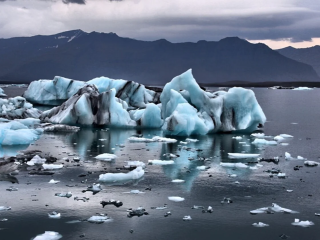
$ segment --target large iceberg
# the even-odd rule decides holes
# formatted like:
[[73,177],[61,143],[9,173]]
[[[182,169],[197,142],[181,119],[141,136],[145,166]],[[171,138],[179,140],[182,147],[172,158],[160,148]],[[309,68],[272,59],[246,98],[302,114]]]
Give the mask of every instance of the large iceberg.
[[23,95],[29,102],[38,104],[58,106],[67,100],[75,94],[82,88],[87,85],[95,85],[99,93],[107,92],[115,88],[117,98],[127,102],[128,105],[134,107],[145,107],[146,104],[151,102],[158,103],[160,94],[152,90],[148,89],[143,85],[132,81],[128,81],[120,79],[118,80],[102,77],[96,78],[86,82],[74,80],[57,76],[52,80],[43,80],[33,81]]
[[[170,82],[166,84],[159,98],[159,93],[148,89],[144,86],[134,82],[122,80],[113,80],[105,77],[97,78],[82,84],[72,80],[57,77],[45,86],[53,85],[47,92],[57,92],[55,100],[51,100],[44,95],[40,102],[44,104],[51,101],[67,99],[62,105],[42,113],[40,117],[42,121],[58,124],[110,126],[115,127],[127,127],[162,128],[165,134],[185,136],[194,135],[203,135],[214,132],[222,132],[241,131],[252,132],[265,123],[266,118],[256,99],[253,91],[238,87],[232,88],[227,91],[207,92],[198,85],[190,69],[184,73],[176,77]],[[30,101],[34,101],[35,88],[39,87],[41,92],[43,88],[43,81],[36,81],[31,84],[25,94]],[[69,93],[75,89],[78,90],[70,97]],[[69,88],[68,93],[62,92]]]

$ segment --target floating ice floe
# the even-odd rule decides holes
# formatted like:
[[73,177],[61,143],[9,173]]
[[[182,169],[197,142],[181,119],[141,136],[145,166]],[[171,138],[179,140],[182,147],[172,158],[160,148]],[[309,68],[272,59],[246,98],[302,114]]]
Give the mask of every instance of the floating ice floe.
[[312,88],[306,87],[299,87],[292,89],[293,90],[314,90]]
[[177,142],[177,140],[172,138],[168,138],[157,136],[153,137],[152,139],[148,138],[136,137],[129,137],[128,140],[132,142],[158,142],[169,143],[173,143]]
[[94,195],[98,193],[102,190],[102,188],[100,184],[93,183],[93,184],[87,187],[87,189],[82,191],[83,192],[91,191],[93,194]]
[[265,139],[256,138],[252,143],[252,144],[259,145],[276,145],[279,144],[275,141],[269,141]]
[[189,216],[184,216],[183,219],[183,221],[188,221],[192,220],[191,216],[187,215]]
[[70,192],[66,192],[68,193],[56,193],[55,196],[60,197],[64,197],[68,198],[72,197],[72,193]]
[[6,211],[11,210],[11,207],[0,206],[0,211]]
[[293,138],[293,136],[288,134],[281,134],[278,136],[285,138]]
[[151,165],[170,165],[176,163],[172,160],[148,160],[148,164]]
[[286,178],[286,174],[284,173],[278,173],[277,177],[278,175],[278,178]]
[[51,184],[56,184],[60,182],[60,181],[52,179],[48,182]]
[[144,215],[148,215],[148,211],[147,213],[146,210],[144,208],[140,207],[138,207],[138,208],[134,210],[135,209],[128,209],[127,212],[128,212],[127,217],[131,218],[132,217],[136,216],[139,217]]
[[151,209],[158,210],[164,210],[168,208],[166,203],[165,205],[164,203],[164,206],[162,207],[151,207]]
[[58,240],[62,238],[62,235],[57,232],[49,231],[45,231],[45,233],[38,235],[34,238],[31,240]]
[[26,99],[20,96],[18,96],[13,98],[5,99],[0,98],[0,109],[1,109],[0,113],[0,117],[2,117],[10,120],[17,119],[33,118],[37,118],[41,115],[41,111],[35,108],[33,108],[33,105],[27,102]]
[[35,155],[31,160],[27,162],[27,165],[32,166],[34,166],[36,164],[43,164],[47,161],[46,160],[45,158],[42,158],[37,155]]
[[144,174],[145,172],[141,167],[137,167],[137,168],[127,173],[112,173],[100,174],[99,177],[99,181],[106,182],[113,182],[122,181],[133,180],[141,178]]
[[236,137],[232,137],[232,139],[241,140],[243,138],[240,136],[234,136]]
[[44,170],[54,170],[63,168],[63,165],[61,164],[43,164],[42,166]]
[[76,201],[80,201],[87,202],[91,199],[90,198],[84,197],[76,197],[78,196],[74,197],[75,202]]
[[301,156],[297,156],[297,158],[293,158],[290,153],[286,152],[285,153],[285,159],[288,160],[305,160],[307,159]]
[[279,142],[285,140],[285,138],[279,135],[278,135],[274,137],[274,141],[275,140]]
[[11,186],[11,187],[6,189],[6,191],[12,192],[13,191],[18,191],[18,188],[15,188]]
[[54,219],[60,219],[61,217],[61,213],[58,213],[54,211],[50,213],[48,213],[48,217]]
[[269,225],[270,224],[266,224],[262,222],[257,222],[259,223],[253,223],[252,225],[255,227],[268,227]]
[[263,133],[252,133],[251,136],[258,138],[264,138],[265,136],[265,134]]
[[228,157],[231,158],[256,158],[260,156],[260,154],[256,154],[242,153],[228,153]]
[[311,221],[305,220],[307,221],[300,221],[299,219],[295,219],[293,223],[290,223],[295,226],[305,227],[309,227],[314,225],[315,224]]
[[310,161],[306,161],[305,160],[304,165],[312,167],[318,166],[320,163],[315,161],[312,161],[308,160]]
[[107,216],[93,215],[95,216],[92,216],[88,219],[87,220],[88,222],[93,223],[99,224],[112,221],[112,219]]
[[228,163],[222,162],[221,161],[220,166],[225,167],[240,168],[248,168],[249,166],[243,163]]
[[290,209],[280,207],[280,206],[274,203],[272,203],[272,205],[273,206],[260,208],[250,211],[251,214],[255,214],[268,213],[276,212],[287,213],[292,213],[290,214],[299,213],[296,211],[294,211]]
[[171,201],[177,202],[180,202],[185,200],[186,199],[181,197],[175,196],[171,196],[167,198]]
[[186,140],[184,141],[189,142],[198,142],[200,140],[196,139],[186,138]]
[[210,167],[204,166],[197,166],[196,169],[202,171],[206,170]]
[[62,124],[48,124],[50,125],[45,125],[43,128],[44,132],[76,132],[80,130],[80,127],[75,126],[71,126]]
[[111,161],[117,158],[118,157],[114,154],[106,153],[98,155],[95,157],[93,157],[99,160],[107,161]]
[[3,89],[1,87],[0,90],[0,97],[6,97],[8,95],[5,94]]
[[170,182],[177,183],[181,183],[185,182],[185,180],[179,179],[175,179]]
[[122,202],[118,200],[119,201],[115,200],[111,199],[112,200],[105,201],[101,201],[100,204],[101,204],[103,208],[107,205],[113,205],[117,207],[121,207],[123,204]]

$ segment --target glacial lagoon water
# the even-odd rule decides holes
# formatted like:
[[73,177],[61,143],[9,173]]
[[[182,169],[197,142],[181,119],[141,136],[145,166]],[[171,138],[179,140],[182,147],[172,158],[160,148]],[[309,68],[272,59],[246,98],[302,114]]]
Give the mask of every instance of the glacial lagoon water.
[[[299,155],[309,160],[320,161],[320,137],[319,118],[320,89],[307,91],[273,90],[254,88],[254,92],[267,117],[264,132],[267,135],[289,134],[295,137],[283,141],[289,145],[257,146],[250,143],[255,139],[249,135],[237,134],[216,134],[205,136],[192,136],[199,142],[184,144],[179,143],[186,138],[178,138],[178,143],[134,143],[127,140],[131,135],[140,134],[147,138],[163,134],[157,130],[112,130],[84,128],[76,133],[46,133],[36,142],[27,148],[49,152],[57,158],[69,157],[71,161],[57,161],[64,163],[64,168],[56,171],[52,176],[29,175],[28,171],[37,167],[24,167],[17,176],[19,184],[0,181],[0,206],[12,206],[12,211],[0,211],[0,220],[5,218],[9,221],[0,221],[0,240],[15,240],[30,239],[46,231],[55,231],[60,233],[64,239],[88,239],[92,240],[121,239],[199,239],[240,240],[257,239],[262,240],[279,239],[283,233],[293,239],[319,239],[320,217],[314,215],[320,212],[320,182],[319,167],[306,167],[301,160],[286,161],[284,157],[285,152],[289,152],[295,157]],[[147,165],[146,173],[142,179],[120,184],[102,184],[103,190],[94,196],[91,192],[81,192],[89,185],[98,181],[99,174],[107,172],[116,172],[129,160],[138,160],[146,163],[152,159],[170,160],[164,153],[171,153],[179,155],[174,164],[163,166]],[[253,159],[229,159],[227,153],[259,153],[264,158],[280,157],[279,164],[261,162],[262,167],[257,169],[229,168],[220,166],[220,162],[251,162]],[[249,211],[270,205],[276,203],[283,207],[300,212],[296,214],[279,213],[251,215]],[[79,220],[87,219],[97,213],[105,213],[114,220],[100,225]],[[145,208],[149,215],[127,218],[127,209],[140,207]],[[93,158],[100,153],[114,153],[119,157],[113,162],[98,161]],[[308,228],[303,228],[291,225],[295,218],[312,221],[315,225]],[[266,171],[276,167],[286,174],[287,178],[270,177]],[[102,208],[100,201],[111,199],[123,201],[123,206],[117,208],[111,204]],[[26,148],[26,145],[16,149],[7,148],[0,149],[2,156]],[[207,207],[212,205],[213,213],[203,213],[201,209],[191,209],[194,205]],[[72,191],[73,196],[69,198],[54,197],[55,193]],[[61,212],[61,219],[50,219],[47,214],[53,211]],[[186,199],[181,202],[169,201],[168,196],[178,196]],[[260,221],[271,226],[262,228],[253,227],[252,224]],[[87,202],[73,200],[75,196],[90,198]],[[80,156],[81,161],[77,163],[72,161],[73,157],[68,155]],[[167,210],[156,210],[151,208],[163,206],[167,203]],[[139,194],[124,193],[136,189],[145,193]],[[221,203],[224,197],[231,198],[233,203]],[[51,178],[62,181],[53,185],[48,183]],[[210,167],[206,172],[196,168],[203,165]],[[172,179],[184,179],[184,183],[172,183]],[[186,215],[191,215],[192,221],[181,220]],[[18,191],[6,191],[10,186],[17,187]],[[168,210],[173,215],[163,217]],[[196,160],[209,157],[210,161]],[[294,166],[304,166],[295,171]],[[242,139],[233,139],[240,135]]]

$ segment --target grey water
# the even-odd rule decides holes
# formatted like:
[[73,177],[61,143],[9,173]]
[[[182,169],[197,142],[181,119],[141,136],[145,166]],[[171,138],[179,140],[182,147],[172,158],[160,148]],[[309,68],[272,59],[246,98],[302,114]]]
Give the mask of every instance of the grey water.
[[[285,160],[284,153],[289,151],[295,158],[298,154],[309,160],[320,161],[320,137],[319,118],[320,89],[314,89],[309,91],[271,90],[263,88],[254,88],[253,90],[267,118],[264,130],[265,135],[289,134],[295,136],[285,141],[289,145],[259,146],[252,145],[253,137],[241,134],[242,140],[233,139],[240,134],[213,134],[205,136],[192,136],[200,141],[186,145],[179,143],[186,138],[178,138],[178,143],[133,143],[128,141],[128,137],[138,133],[148,138],[163,133],[159,130],[124,130],[84,128],[76,133],[46,133],[34,144],[16,149],[6,148],[0,150],[1,155],[13,155],[18,151],[24,149],[35,149],[50,153],[59,159],[69,156],[70,162],[59,160],[65,167],[51,176],[41,176],[29,175],[28,171],[37,167],[23,167],[17,176],[19,184],[0,181],[0,206],[11,206],[13,210],[0,212],[0,220],[5,218],[9,221],[0,222],[0,240],[15,240],[30,239],[46,231],[55,231],[60,233],[64,239],[88,239],[92,240],[123,239],[207,239],[242,240],[255,239],[264,240],[279,239],[283,233],[292,239],[319,239],[320,218],[314,215],[320,212],[320,184],[319,167],[306,167],[301,160]],[[98,181],[99,174],[118,171],[128,160],[138,160],[146,163],[152,159],[166,160],[165,153],[179,154],[173,165],[161,166],[147,165],[146,172],[143,178],[136,181],[118,184],[102,184],[104,190],[94,195],[90,192],[83,193],[87,186]],[[253,160],[228,159],[228,153],[259,153],[264,158],[280,157],[279,164],[260,162],[263,166],[256,169],[228,168],[220,166],[220,162],[249,162]],[[276,203],[283,207],[298,211],[298,214],[279,213],[251,215],[249,211]],[[87,219],[97,213],[106,213],[114,221],[101,224],[94,224],[80,220]],[[140,207],[145,208],[149,214],[139,217],[127,218],[127,209]],[[98,161],[93,158],[100,153],[114,153],[119,157],[113,162]],[[291,225],[295,218],[312,221],[315,225],[308,228],[303,228]],[[117,208],[111,204],[102,209],[100,201],[111,199],[123,201],[123,206]],[[266,170],[277,168],[288,175],[284,180],[275,176],[271,178]],[[55,193],[69,191],[74,195],[70,199],[55,197]],[[212,205],[213,213],[202,213],[201,209],[191,209],[195,205],[207,207]],[[61,219],[49,219],[47,214],[53,211],[61,212]],[[168,201],[168,196],[179,196],[186,199],[181,202]],[[251,225],[258,222],[268,223],[270,227],[256,228]],[[74,201],[74,196],[90,198],[88,202]],[[211,167],[205,171],[200,171],[195,167],[204,165]],[[146,193],[134,194],[123,193],[136,189]],[[79,163],[72,161],[72,153],[81,158]],[[232,203],[221,203],[224,197],[232,198]],[[164,210],[151,209],[165,204],[169,207]],[[48,183],[51,178],[62,182],[53,185]],[[184,183],[172,183],[172,179],[184,179]],[[191,215],[192,221],[181,220],[186,215]],[[6,191],[10,186],[17,187],[18,191]],[[172,215],[164,217],[166,211],[171,211]],[[200,158],[210,158],[210,161],[196,160]],[[301,166],[298,171],[293,170],[295,166]],[[183,146],[191,148],[187,151]],[[193,151],[199,148],[203,151]],[[236,173],[236,177],[229,176]]]

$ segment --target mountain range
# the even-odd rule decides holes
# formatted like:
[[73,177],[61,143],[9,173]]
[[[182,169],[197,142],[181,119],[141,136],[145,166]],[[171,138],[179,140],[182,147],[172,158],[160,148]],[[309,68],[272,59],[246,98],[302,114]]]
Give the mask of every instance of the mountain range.
[[115,79],[126,79],[150,85],[161,85],[169,81],[174,77],[191,68],[197,81],[204,84],[251,83],[274,82],[278,83],[289,82],[319,82],[320,78],[308,61],[300,62],[298,57],[290,57],[286,49],[275,51],[263,44],[252,44],[245,40],[235,37],[230,37],[217,41],[204,41],[180,43],[172,43],[164,39],[153,41],[143,41],[121,37],[114,33],[101,33],[95,32],[87,33],[80,30],[74,30],[47,36],[18,37],[7,39],[0,39],[0,82],[27,83],[34,80],[43,79],[52,79],[56,76],[61,76],[73,79],[86,81],[96,77],[104,76]]

